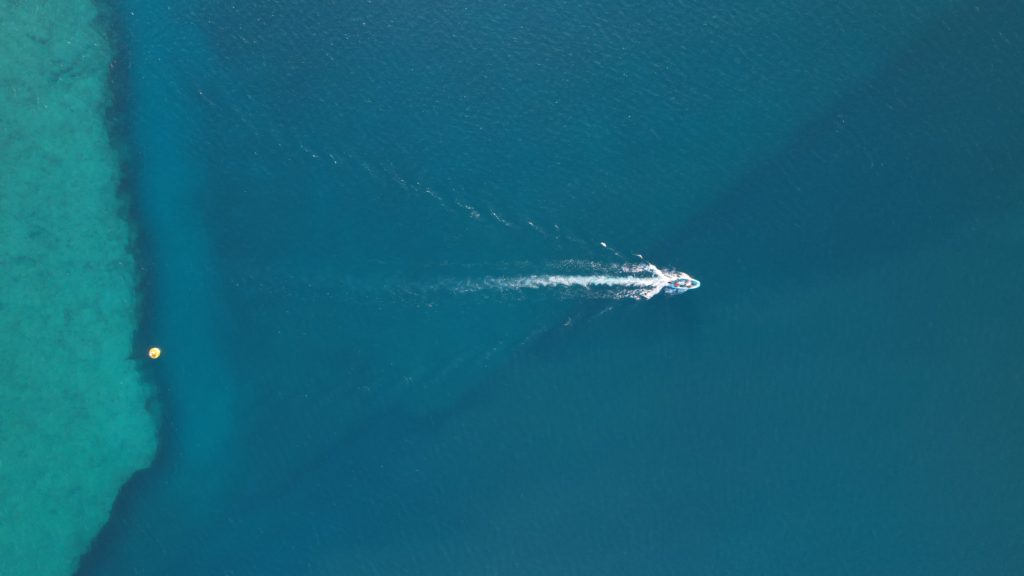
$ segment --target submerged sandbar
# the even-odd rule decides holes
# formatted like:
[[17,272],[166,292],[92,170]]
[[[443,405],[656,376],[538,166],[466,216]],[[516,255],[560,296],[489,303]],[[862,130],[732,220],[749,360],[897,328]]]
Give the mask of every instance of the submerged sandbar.
[[134,472],[150,463],[156,446],[155,420],[145,407],[152,392],[141,376],[131,348],[137,323],[136,267],[132,254],[133,232],[117,193],[120,179],[119,157],[110,142],[105,120],[110,104],[109,69],[113,52],[94,5],[87,0],[39,3],[0,1],[0,183],[0,369],[0,575],[66,575],[74,572],[79,558],[106,520],[119,488]]

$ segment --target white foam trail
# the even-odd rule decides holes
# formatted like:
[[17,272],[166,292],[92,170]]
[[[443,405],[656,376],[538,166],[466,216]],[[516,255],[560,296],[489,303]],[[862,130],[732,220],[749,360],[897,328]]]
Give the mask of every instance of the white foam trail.
[[639,274],[646,273],[662,279],[667,279],[668,275],[652,264],[645,262],[640,263],[630,264],[629,263],[622,265],[620,269],[624,272],[634,274]]
[[568,274],[534,275],[510,277],[494,277],[462,284],[459,291],[470,292],[487,290],[514,291],[549,288],[579,288],[587,290],[603,290],[594,296],[618,299],[625,298],[648,299],[659,293],[672,282],[686,276],[673,271],[665,272],[649,263],[623,265],[617,270],[621,273],[588,274]]
[[507,278],[489,279],[488,281],[498,288],[519,289],[551,287],[568,287],[572,286],[585,287],[595,287],[599,286],[618,287],[647,288],[663,285],[664,281],[655,277],[650,278],[631,276],[607,276],[597,275],[593,276],[571,275],[551,275],[549,276],[529,276],[514,278]]

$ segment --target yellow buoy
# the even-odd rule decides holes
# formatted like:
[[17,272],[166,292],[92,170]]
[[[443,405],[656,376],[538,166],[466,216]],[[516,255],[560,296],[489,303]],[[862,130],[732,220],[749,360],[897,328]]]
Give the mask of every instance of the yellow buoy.
[[149,349],[148,354],[149,357],[154,360],[160,357],[161,353],[161,349],[157,347],[153,347]]

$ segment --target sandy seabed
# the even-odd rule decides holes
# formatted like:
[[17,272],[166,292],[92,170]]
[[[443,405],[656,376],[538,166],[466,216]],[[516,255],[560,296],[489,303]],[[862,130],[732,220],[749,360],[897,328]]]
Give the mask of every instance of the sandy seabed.
[[111,144],[104,120],[110,103],[109,66],[113,54],[95,6],[87,0],[32,2],[0,0],[0,183],[0,498],[0,575],[65,575],[74,572],[79,558],[107,519],[118,490],[129,477],[152,460],[156,444],[156,421],[145,407],[152,391],[139,374],[137,356],[132,350],[137,321],[136,268],[131,251],[133,232],[118,197],[119,159]]

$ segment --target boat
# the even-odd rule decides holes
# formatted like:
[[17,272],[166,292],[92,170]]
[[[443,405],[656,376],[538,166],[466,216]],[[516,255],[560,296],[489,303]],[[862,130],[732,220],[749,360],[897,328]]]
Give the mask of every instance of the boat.
[[665,271],[652,267],[655,274],[655,280],[650,289],[646,290],[642,295],[645,299],[650,299],[658,294],[663,293],[670,295],[675,295],[699,288],[701,285],[700,281],[683,272]]
[[675,277],[668,280],[663,287],[662,291],[667,294],[680,294],[700,287],[700,281],[691,277],[684,273],[678,273]]

